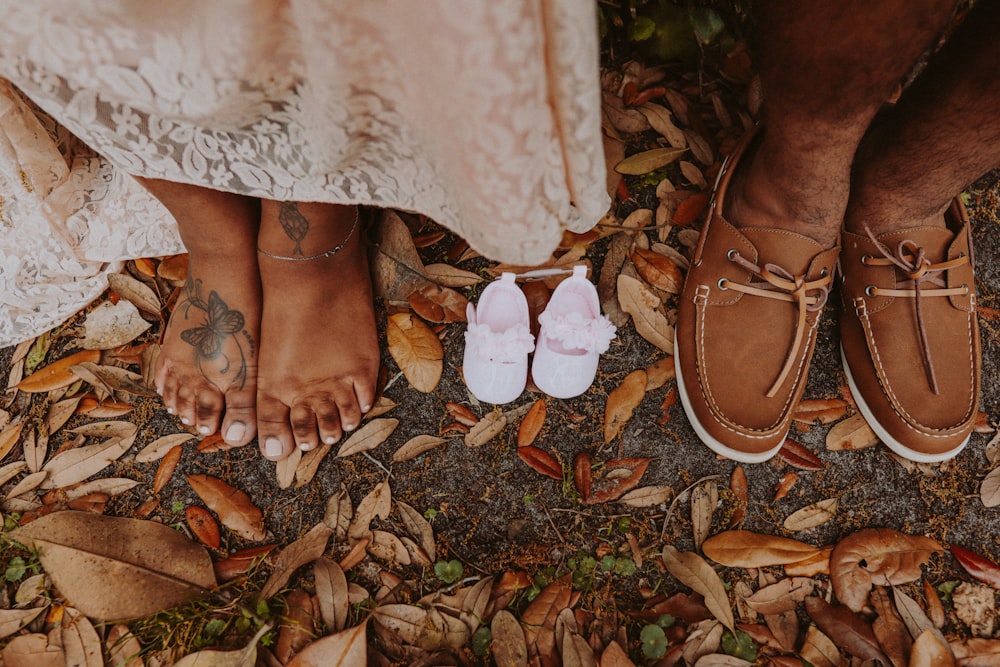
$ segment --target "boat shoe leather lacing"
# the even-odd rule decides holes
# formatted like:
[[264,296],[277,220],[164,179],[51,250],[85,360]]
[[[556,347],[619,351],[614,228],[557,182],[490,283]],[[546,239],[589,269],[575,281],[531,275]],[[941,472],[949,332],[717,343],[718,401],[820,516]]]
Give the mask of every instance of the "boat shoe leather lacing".
[[968,264],[971,259],[964,253],[953,259],[933,264],[926,258],[924,248],[911,240],[905,239],[898,243],[894,252],[884,244],[877,240],[866,224],[865,231],[882,256],[863,255],[861,261],[864,266],[896,266],[909,282],[911,289],[888,289],[870,285],[865,290],[866,295],[871,297],[880,296],[914,298],[917,327],[921,344],[922,360],[930,389],[935,395],[939,392],[921,306],[922,299],[926,297],[957,296],[967,295],[970,289],[968,285],[949,288],[941,275],[948,270]]
[[777,264],[766,262],[762,268],[742,256],[737,249],[731,249],[727,255],[728,259],[759,279],[746,284],[737,283],[724,278],[720,279],[718,285],[721,290],[731,289],[751,295],[791,302],[797,305],[798,316],[795,334],[781,371],[773,384],[765,395],[769,398],[773,397],[784,382],[798,360],[799,352],[807,332],[807,313],[821,310],[827,301],[833,277],[824,269],[820,278],[810,281],[803,275],[794,275]]

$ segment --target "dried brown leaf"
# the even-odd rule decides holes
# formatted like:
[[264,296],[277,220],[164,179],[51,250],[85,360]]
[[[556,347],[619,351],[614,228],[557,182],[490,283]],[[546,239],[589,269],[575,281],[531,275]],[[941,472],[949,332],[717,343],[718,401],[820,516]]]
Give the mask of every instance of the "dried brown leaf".
[[801,444],[790,438],[786,438],[777,455],[778,458],[794,468],[807,471],[818,471],[825,469],[825,464],[810,450]]
[[556,459],[550,454],[536,447],[530,445],[523,447],[519,447],[517,451],[518,457],[530,467],[541,474],[554,479],[562,481],[563,477],[562,467]]
[[472,287],[484,281],[478,274],[458,268],[448,264],[438,263],[425,266],[425,275],[433,282],[445,287],[456,288],[461,288]]
[[60,635],[67,665],[75,667],[104,667],[100,638],[89,619],[76,608],[66,607],[64,613],[64,617]]
[[397,428],[399,421],[393,418],[380,418],[369,421],[351,435],[341,446],[337,453],[337,457],[346,457],[356,453],[373,449],[384,442]]
[[321,522],[312,527],[306,534],[293,542],[281,551],[275,559],[272,573],[259,594],[266,599],[272,597],[284,587],[297,569],[320,558],[324,553],[328,540],[334,531],[325,523]]
[[396,508],[409,534],[418,541],[426,556],[432,561],[436,561],[436,548],[434,539],[433,528],[423,515],[411,506],[401,501],[396,501]]
[[80,341],[80,347],[89,350],[106,350],[128,344],[153,326],[141,316],[137,307],[129,301],[123,300],[117,303],[105,302],[90,311],[83,324],[84,336]]
[[718,503],[718,488],[714,480],[709,480],[692,488],[690,498],[692,529],[695,551],[699,550],[711,531],[712,520]]
[[491,632],[492,636],[491,651],[497,667],[527,667],[527,647],[524,632],[514,615],[506,610],[501,610],[495,614],[491,623]]
[[369,536],[371,521],[377,516],[382,519],[386,519],[389,515],[391,509],[392,495],[388,480],[376,485],[360,502],[346,534],[353,541]]
[[664,352],[673,354],[674,329],[668,322],[661,308],[660,300],[642,281],[624,274],[620,274],[617,283],[619,303],[623,311],[631,315],[637,333],[649,342]]
[[804,601],[815,590],[816,582],[810,578],[800,577],[789,577],[767,586],[763,587],[746,599],[746,604],[758,613],[766,615],[796,610],[797,603]]
[[604,442],[608,443],[619,435],[632,416],[634,410],[638,407],[645,395],[647,380],[646,372],[640,369],[629,373],[616,388],[609,393],[605,408],[604,431]]
[[443,367],[443,351],[440,340],[426,324],[411,314],[403,312],[390,315],[387,324],[387,335],[389,351],[412,387],[418,391],[428,393],[435,389],[440,380]]
[[829,561],[833,546],[827,546],[821,548],[813,555],[796,562],[784,564],[785,573],[789,576],[799,576],[812,577],[820,574],[829,575]]
[[697,554],[693,552],[681,552],[671,545],[665,545],[663,552],[663,560],[667,569],[676,579],[704,597],[706,606],[716,619],[735,633],[735,621],[725,588],[721,580],[709,564]]
[[257,662],[257,644],[260,638],[272,628],[269,624],[264,624],[245,648],[231,651],[223,651],[210,649],[196,652],[185,656],[176,662],[172,667],[253,667]]
[[[108,439],[98,444],[80,447],[59,453],[47,462],[43,468],[50,473],[42,488],[64,487],[84,480],[101,471],[128,451],[135,439],[137,427],[126,422],[105,422],[88,425],[87,432],[104,432],[112,434]],[[73,430],[79,432],[82,428]]]
[[288,662],[287,667],[362,667],[368,664],[366,630],[366,622],[357,626],[320,639],[310,644]]
[[155,461],[163,457],[168,452],[177,446],[182,445],[195,437],[194,435],[187,433],[177,433],[160,437],[155,440],[138,452],[135,457],[136,462],[145,463]]
[[793,412],[793,419],[799,423],[808,424],[818,423],[823,424],[830,424],[844,417],[847,413],[848,405],[846,401],[839,398],[834,399],[827,398],[823,399],[805,399],[800,401]]
[[32,393],[39,393],[67,387],[77,381],[78,377],[70,369],[75,365],[85,362],[97,363],[100,359],[100,351],[94,350],[82,350],[50,364],[36,371],[18,383],[17,388],[22,391]]
[[302,650],[315,635],[315,621],[311,596],[304,589],[296,588],[288,593],[284,602],[284,609],[279,626],[279,634],[273,650],[275,656],[282,664],[286,664],[292,655]]
[[[148,521],[100,516],[86,512],[62,511],[45,516],[14,531],[11,537],[32,548],[41,549],[40,560],[55,586],[87,616],[100,620],[138,618],[148,616],[201,595],[216,584],[211,561],[206,551],[179,532],[161,524]],[[115,586],[103,585],[114,580]]]
[[534,442],[541,430],[546,416],[546,401],[542,398],[538,398],[532,405],[529,411],[522,420],[518,428],[517,441],[518,447],[530,445]]
[[591,494],[583,500],[583,504],[597,504],[617,500],[625,494],[638,486],[651,460],[647,458],[621,458],[609,460],[605,465],[599,477],[591,480]]
[[684,278],[682,272],[672,259],[653,251],[635,247],[632,251],[630,257],[639,275],[652,287],[671,294],[676,294],[680,292],[683,286]]
[[45,607],[28,609],[0,609],[0,639],[10,636],[25,626],[45,611]]
[[378,559],[394,567],[409,565],[411,561],[410,554],[400,539],[394,535],[385,531],[377,530],[371,530],[371,540],[367,548],[368,552]]
[[817,554],[821,549],[792,539],[740,530],[731,530],[719,533],[706,540],[702,549],[705,555],[718,563],[731,567],[757,568],[797,562]]
[[748,492],[749,492],[746,474],[742,466],[736,465],[732,473],[730,480],[730,490],[734,496],[737,503],[730,520],[730,527],[735,526],[741,523],[746,514],[746,510],[749,502]]
[[[61,646],[57,644],[49,644],[49,638],[43,634],[28,634],[13,637],[0,653],[0,659],[5,667],[64,667],[66,663],[65,655]],[[123,667],[137,667],[132,664],[127,664]],[[0,611],[1,619],[4,611]],[[23,610],[26,611],[42,611],[38,610]],[[0,628],[2,628],[2,621],[0,621]],[[0,632],[0,637],[4,636]]]
[[815,667],[839,667],[841,663],[841,654],[835,643],[815,626],[809,625],[800,653],[801,657],[807,660]]
[[142,310],[155,316],[160,314],[161,304],[159,298],[150,287],[138,280],[124,273],[116,273],[108,276],[109,285],[113,291]]
[[631,155],[617,164],[614,168],[617,173],[625,175],[643,175],[673,163],[686,153],[686,149],[680,148],[657,148]]
[[194,536],[204,545],[217,550],[221,544],[221,538],[219,526],[212,515],[203,507],[193,505],[186,508],[185,513],[185,519],[188,526]]
[[877,615],[872,624],[873,631],[881,647],[891,661],[893,667],[907,667],[913,640],[894,606],[890,600],[885,588],[878,586],[871,591],[870,598],[873,607]]
[[928,579],[924,578],[922,582],[928,617],[936,628],[942,629],[946,622],[946,617],[942,602],[938,593],[934,586]]
[[908,667],[956,667],[955,659],[947,643],[942,641],[939,637],[930,631],[925,631],[918,636],[913,644],[912,655]]
[[821,500],[800,509],[788,516],[783,523],[784,529],[792,531],[800,531],[812,529],[829,521],[837,514],[839,503],[837,497]]
[[983,480],[980,487],[980,497],[983,503],[987,507],[995,507],[1000,505],[1000,468],[994,468]]
[[445,438],[424,434],[413,437],[396,450],[392,458],[393,462],[402,462],[407,461],[421,454],[447,442]]
[[182,455],[182,448],[179,446],[175,446],[164,455],[157,469],[152,490],[154,494],[158,494],[166,485],[170,481]]
[[943,550],[941,545],[928,537],[907,535],[890,529],[880,528],[867,528],[847,536],[836,545],[831,556],[831,579],[837,599],[854,611],[860,611],[866,603],[869,592],[873,584],[883,585],[905,583],[919,579],[921,575],[921,565],[927,562],[932,552]]
[[679,148],[687,148],[687,140],[683,132],[673,123],[671,112],[666,108],[655,103],[647,102],[639,107],[639,111],[646,117],[652,128],[663,136],[672,147]]
[[373,613],[376,623],[394,634],[400,641],[428,651],[444,648],[457,648],[465,643],[469,635],[467,626],[458,619],[442,614],[434,608],[426,609],[412,605],[400,604],[386,604],[375,608]]
[[35,429],[30,429],[22,444],[23,456],[28,469],[34,472],[38,472],[42,467],[47,454],[49,437],[46,435],[37,435]]
[[315,476],[318,471],[319,466],[332,449],[333,444],[325,443],[303,454],[302,454],[295,469],[296,488],[300,488],[308,484]]
[[[47,431],[50,435],[56,433],[74,414],[82,396],[74,396],[74,397],[62,400],[49,406],[47,410],[46,423]],[[0,451],[2,451],[2,446],[0,446]]]
[[263,515],[246,494],[218,478],[206,475],[197,474],[187,476],[187,481],[202,500],[219,518],[225,526],[245,539],[258,542],[263,540],[266,536],[263,523]]
[[323,622],[328,631],[337,632],[343,630],[346,626],[350,609],[350,604],[348,598],[348,584],[344,572],[337,563],[328,558],[322,557],[314,562],[314,579],[318,604]]
[[854,656],[866,660],[880,660],[885,666],[891,663],[883,653],[869,624],[845,607],[831,605],[821,598],[810,596],[805,601],[806,612],[820,630],[834,641],[838,646]]
[[288,456],[275,462],[275,473],[278,486],[281,489],[289,489],[295,481],[296,474],[301,463],[304,453],[300,448],[295,447]]
[[346,539],[351,522],[353,518],[354,511],[347,489],[342,488],[336,493],[331,495],[326,504],[324,516],[324,522],[334,531],[335,539],[339,541]]
[[[945,639],[938,629],[934,627],[932,623],[918,603],[899,589],[893,587],[893,598],[896,610],[912,637],[918,636],[925,631],[930,631],[938,636],[943,643]],[[989,622],[991,629],[993,621],[991,613]],[[992,604],[992,593],[987,598]]]
[[541,592],[528,606],[521,615],[521,624],[524,630],[526,641],[529,648],[549,640],[554,640],[553,632],[555,627],[556,619],[562,610],[571,607],[573,592],[568,577],[563,577],[549,584]]
[[439,323],[466,322],[466,308],[469,302],[461,293],[449,288],[430,284],[422,287],[409,295],[408,301],[414,312],[427,321]]
[[630,506],[638,508],[649,507],[664,504],[675,494],[671,487],[662,485],[637,488],[623,495],[617,502]]
[[498,409],[488,413],[474,425],[465,436],[464,443],[470,447],[478,447],[486,444],[503,431],[507,424],[507,416]]
[[858,413],[839,422],[832,427],[827,434],[826,441],[826,448],[830,451],[850,451],[868,448],[873,446],[879,442],[878,437],[867,423],[862,415]]

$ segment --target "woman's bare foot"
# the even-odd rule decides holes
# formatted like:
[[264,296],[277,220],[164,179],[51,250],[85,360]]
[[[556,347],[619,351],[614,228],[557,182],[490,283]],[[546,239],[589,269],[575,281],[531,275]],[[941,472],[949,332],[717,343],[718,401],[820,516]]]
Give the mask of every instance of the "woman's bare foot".
[[220,429],[226,442],[237,447],[249,443],[256,434],[256,384],[261,295],[256,253],[256,238],[259,225],[259,202],[252,198],[171,182],[141,179],[142,184],[168,208],[175,217],[190,258],[188,279],[171,315],[155,371],[155,384],[168,411],[205,436]]
[[[333,443],[357,426],[373,402],[380,359],[372,297],[371,281],[356,208],[326,204],[262,201],[259,263],[263,289],[262,339],[257,398],[259,441],[265,457],[276,461],[287,457],[296,446],[306,451],[321,443]],[[342,249],[317,258],[342,243]]]

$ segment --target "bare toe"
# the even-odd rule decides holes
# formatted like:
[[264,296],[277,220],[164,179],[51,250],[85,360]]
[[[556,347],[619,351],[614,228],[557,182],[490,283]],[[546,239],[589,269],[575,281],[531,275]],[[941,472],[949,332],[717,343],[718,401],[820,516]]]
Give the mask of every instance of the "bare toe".
[[222,423],[221,432],[226,443],[231,446],[244,446],[253,440],[257,433],[256,396],[255,383],[252,389],[231,389],[225,396],[225,415]]
[[259,392],[257,400],[258,441],[262,453],[268,460],[277,461],[286,458],[293,450],[295,446],[294,437],[290,427],[289,408],[281,401]]
[[313,410],[315,414],[319,433],[321,441],[326,444],[333,444],[340,440],[343,434],[340,422],[340,414],[336,403],[327,398],[316,401],[313,405]]

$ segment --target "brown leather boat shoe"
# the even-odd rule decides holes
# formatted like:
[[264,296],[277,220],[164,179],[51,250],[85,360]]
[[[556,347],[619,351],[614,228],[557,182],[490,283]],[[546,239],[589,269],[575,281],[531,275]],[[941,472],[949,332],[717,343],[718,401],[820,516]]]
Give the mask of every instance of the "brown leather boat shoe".
[[917,227],[878,235],[843,233],[842,280],[841,354],[848,381],[860,411],[880,439],[897,454],[918,462],[938,462],[954,457],[968,442],[977,415],[980,393],[980,343],[977,319],[969,220],[961,200],[955,199],[945,216],[947,227]]
[[713,198],[683,290],[675,335],[675,364],[678,388],[684,410],[697,435],[712,451],[738,461],[752,463],[765,461],[779,451],[789,428],[793,409],[803,393],[821,311],[826,301],[840,247],[824,248],[811,238],[793,232],[767,228],[737,228],[725,219],[724,204],[731,174],[752,138],[751,132],[732,153],[720,171]]

